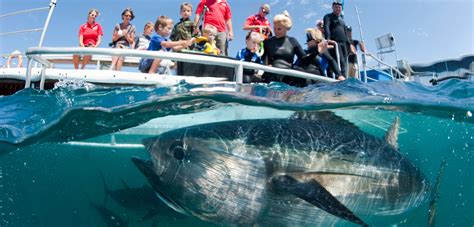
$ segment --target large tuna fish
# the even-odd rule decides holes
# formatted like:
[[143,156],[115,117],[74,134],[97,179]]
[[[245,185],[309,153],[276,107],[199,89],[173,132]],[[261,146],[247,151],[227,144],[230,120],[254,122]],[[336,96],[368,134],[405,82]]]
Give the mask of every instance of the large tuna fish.
[[325,225],[348,221],[362,225],[368,225],[363,220],[371,217],[380,216],[384,217],[403,213],[426,202],[430,194],[430,185],[421,172],[410,161],[397,151],[398,118],[382,140],[363,132],[351,123],[330,112],[314,112],[310,113],[299,113],[288,119],[240,120],[199,125],[174,130],[143,141],[151,156],[151,162],[135,158],[131,159],[144,174],[163,201],[179,212],[193,215],[203,220],[218,223],[246,225],[258,224],[269,225]]

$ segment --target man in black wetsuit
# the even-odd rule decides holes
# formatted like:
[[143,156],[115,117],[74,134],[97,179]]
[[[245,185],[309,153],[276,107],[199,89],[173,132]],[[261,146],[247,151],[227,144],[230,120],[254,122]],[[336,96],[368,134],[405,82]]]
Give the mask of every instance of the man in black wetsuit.
[[[343,19],[342,12],[342,4],[339,0],[335,0],[332,5],[333,12],[325,15],[323,19],[324,23],[324,34],[326,39],[335,41],[338,45],[341,69],[341,73],[345,76],[346,70],[346,60],[348,55],[347,42],[347,35],[345,23]],[[337,59],[336,49],[334,48],[330,50],[331,56],[335,59]],[[330,75],[330,72],[327,74]]]

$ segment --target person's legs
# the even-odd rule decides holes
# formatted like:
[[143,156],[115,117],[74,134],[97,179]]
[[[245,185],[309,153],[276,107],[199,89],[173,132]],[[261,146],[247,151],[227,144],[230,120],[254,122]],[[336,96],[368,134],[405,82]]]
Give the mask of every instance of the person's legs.
[[225,32],[218,32],[216,38],[216,47],[221,51],[221,55],[223,55],[227,56],[227,45],[226,47],[227,39],[227,33]]
[[92,56],[90,55],[84,55],[82,60],[82,64],[81,69],[84,69],[87,64],[88,64],[91,59]]
[[80,57],[79,55],[73,55],[73,59],[74,69],[78,69]]
[[112,59],[111,63],[110,70],[116,70],[116,66],[119,58],[118,56],[113,56]]
[[150,68],[148,72],[150,74],[156,74],[157,70],[160,65],[161,59],[154,59],[152,64],[151,64]]
[[118,57],[118,58],[115,69],[116,71],[120,71],[122,67],[124,59],[124,57]]

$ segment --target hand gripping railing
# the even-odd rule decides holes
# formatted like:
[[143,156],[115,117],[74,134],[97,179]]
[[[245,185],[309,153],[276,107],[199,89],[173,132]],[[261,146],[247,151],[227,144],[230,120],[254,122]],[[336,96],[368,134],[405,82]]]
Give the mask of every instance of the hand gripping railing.
[[[81,55],[97,55],[120,56],[167,59],[175,61],[212,65],[216,65],[230,67],[235,67],[234,81],[238,83],[243,83],[243,68],[248,69],[261,70],[267,72],[274,73],[279,75],[290,76],[308,79],[324,82],[334,82],[337,80],[330,78],[294,70],[277,68],[254,63],[241,61],[230,59],[211,56],[180,53],[156,51],[137,50],[131,49],[107,48],[59,47],[32,47],[27,49],[26,54],[28,58],[28,66],[26,74],[25,88],[29,88],[31,83],[31,75],[33,62],[37,62],[43,65],[43,68],[50,67],[50,62],[40,56],[44,54],[68,55],[72,54]],[[42,76],[42,80],[44,80],[44,73]]]

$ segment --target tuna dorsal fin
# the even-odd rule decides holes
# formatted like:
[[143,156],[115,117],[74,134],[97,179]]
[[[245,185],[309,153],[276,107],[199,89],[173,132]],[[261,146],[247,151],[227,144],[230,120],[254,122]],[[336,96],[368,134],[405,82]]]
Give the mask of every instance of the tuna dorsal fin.
[[397,116],[394,120],[391,126],[387,132],[386,131],[385,138],[386,142],[392,146],[396,149],[398,149],[398,136],[400,124],[400,118]]
[[304,182],[300,182],[294,178],[285,174],[280,176],[276,176],[272,178],[271,183],[272,185],[277,191],[284,192],[294,195],[319,208],[329,213],[338,217],[355,223],[364,226],[369,226],[358,217],[350,210],[344,205],[320,184],[315,180],[311,180]]
[[313,121],[320,121],[326,123],[336,124],[344,127],[349,128],[349,127],[358,129],[360,129],[351,122],[335,114],[334,112],[330,111],[300,111],[293,113],[293,115],[289,117],[291,118],[289,119],[297,119]]

